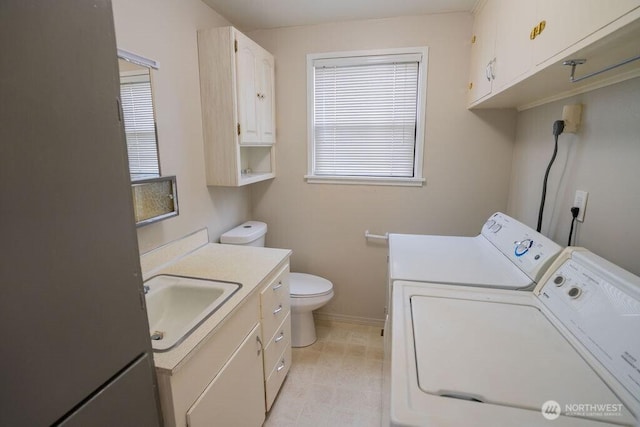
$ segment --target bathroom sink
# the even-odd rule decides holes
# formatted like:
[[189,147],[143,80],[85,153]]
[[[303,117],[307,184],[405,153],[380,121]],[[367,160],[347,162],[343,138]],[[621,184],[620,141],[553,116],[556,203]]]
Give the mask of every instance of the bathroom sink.
[[144,283],[146,294],[145,296],[153,350],[157,352],[166,351],[177,345],[219,308],[242,286],[238,283],[225,282],[170,275],[158,275],[148,280]]

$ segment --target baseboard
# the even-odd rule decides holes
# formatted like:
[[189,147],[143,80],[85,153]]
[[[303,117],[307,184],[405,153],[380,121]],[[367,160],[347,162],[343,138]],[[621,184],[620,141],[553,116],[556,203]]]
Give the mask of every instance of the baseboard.
[[362,317],[328,313],[320,312],[313,312],[314,319],[318,321],[333,321],[354,324],[360,325],[373,326],[382,328],[384,325],[384,320],[371,318]]

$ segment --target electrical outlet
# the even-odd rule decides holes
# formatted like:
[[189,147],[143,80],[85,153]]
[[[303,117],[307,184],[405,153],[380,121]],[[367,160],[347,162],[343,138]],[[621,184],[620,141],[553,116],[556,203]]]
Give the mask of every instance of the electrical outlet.
[[577,190],[575,194],[575,198],[574,200],[573,207],[578,207],[579,211],[578,215],[576,219],[580,222],[584,222],[584,218],[587,202],[588,192],[579,190]]

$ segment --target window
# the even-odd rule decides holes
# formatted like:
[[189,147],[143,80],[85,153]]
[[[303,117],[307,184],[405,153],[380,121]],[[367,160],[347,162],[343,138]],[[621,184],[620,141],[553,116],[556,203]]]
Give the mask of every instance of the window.
[[151,176],[159,176],[158,152],[156,138],[156,133],[151,84],[148,69],[143,72],[121,72],[121,84],[120,89],[125,131],[128,153],[130,173],[133,179]]
[[414,48],[371,52],[356,52],[308,55],[308,113],[309,165],[307,181],[314,183],[320,182],[391,185],[422,185],[422,162],[426,89],[427,48]]

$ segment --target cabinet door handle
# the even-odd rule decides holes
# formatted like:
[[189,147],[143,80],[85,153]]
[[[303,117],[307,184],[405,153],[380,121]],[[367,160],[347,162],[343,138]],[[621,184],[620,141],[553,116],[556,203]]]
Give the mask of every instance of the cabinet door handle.
[[277,372],[279,372],[285,368],[285,361],[286,360],[282,359],[281,363],[276,369]]
[[278,284],[273,286],[272,289],[274,291],[278,290],[279,289],[283,286],[282,281],[279,281]]
[[257,335],[256,334],[256,339],[258,346],[257,353],[258,357],[261,353],[262,349],[262,343],[260,337]]
[[534,27],[530,33],[530,40],[534,40],[537,37],[538,33],[538,26]]
[[491,78],[493,80],[495,80],[495,70],[496,58],[495,58],[490,62],[489,67]]
[[276,344],[277,343],[284,339],[284,332],[282,331],[279,336],[275,339]]
[[490,72],[491,62],[489,62],[486,67],[485,70],[485,75],[488,81],[491,81],[491,76]]
[[274,315],[276,315],[283,309],[282,304],[280,304],[273,312]]

